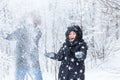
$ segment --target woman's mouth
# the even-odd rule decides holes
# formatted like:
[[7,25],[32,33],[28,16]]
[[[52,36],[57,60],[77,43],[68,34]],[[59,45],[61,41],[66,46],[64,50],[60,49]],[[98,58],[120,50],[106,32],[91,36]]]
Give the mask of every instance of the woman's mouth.
[[75,40],[75,38],[70,38],[70,40],[71,42]]

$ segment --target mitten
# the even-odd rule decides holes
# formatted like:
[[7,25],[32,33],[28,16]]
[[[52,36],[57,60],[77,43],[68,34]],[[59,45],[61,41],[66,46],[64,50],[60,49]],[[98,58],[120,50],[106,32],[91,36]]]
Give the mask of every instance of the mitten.
[[84,53],[81,51],[77,51],[79,52],[75,52],[75,57],[79,59],[81,59],[83,57]]

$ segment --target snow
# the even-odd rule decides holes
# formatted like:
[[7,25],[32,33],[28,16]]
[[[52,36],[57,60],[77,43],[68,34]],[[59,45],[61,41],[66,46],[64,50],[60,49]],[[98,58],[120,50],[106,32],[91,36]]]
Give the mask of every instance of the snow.
[[120,74],[116,74],[108,72],[104,70],[98,69],[93,69],[90,71],[86,72],[86,80],[120,80]]
[[86,74],[85,72],[86,76],[86,80],[94,80],[92,79],[97,80],[108,80],[106,79],[111,80],[120,80],[120,72],[118,71],[120,71],[119,67],[120,69],[120,65],[119,61],[120,57],[120,53],[116,53],[112,55],[111,54],[109,58],[102,62],[101,63],[100,65],[95,67],[96,68],[86,70]]
[[[14,41],[7,41],[1,37],[5,34],[14,32],[14,31],[21,26],[18,23],[21,18],[27,14],[31,13],[32,12],[36,13],[36,12],[40,14],[42,19],[40,28],[42,32],[42,36],[39,42],[39,58],[41,70],[42,72],[43,80],[56,80],[58,74],[59,68],[59,62],[48,59],[44,56],[44,53],[53,51],[57,52],[64,41],[65,37],[65,35],[66,27],[72,24],[78,24],[83,26],[84,36],[85,41],[87,42],[89,47],[88,50],[88,54],[87,58],[85,62],[86,67],[85,76],[85,80],[120,80],[120,30],[119,25],[120,27],[120,5],[120,1],[118,0],[106,0],[54,0],[0,0],[1,1],[0,6],[0,55],[0,80],[15,80],[15,55],[14,51],[16,42]],[[26,74],[25,79],[26,80],[32,80],[29,74]],[[74,61],[73,58],[72,61]],[[70,66],[69,69],[71,69]]]

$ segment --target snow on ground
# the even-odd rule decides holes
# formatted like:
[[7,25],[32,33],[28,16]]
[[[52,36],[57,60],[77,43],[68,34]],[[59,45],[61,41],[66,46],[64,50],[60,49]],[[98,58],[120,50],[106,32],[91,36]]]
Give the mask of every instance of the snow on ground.
[[[92,69],[87,71],[87,69],[85,75],[85,80],[120,80],[120,74],[117,74],[116,72],[116,74],[103,69],[95,68],[97,69]],[[54,77],[55,77],[53,73],[43,73],[43,80],[55,80]]]
[[103,69],[104,70],[100,69],[92,69],[88,71],[86,71],[86,79],[84,80],[120,80],[120,74],[116,74],[106,71]]
[[[120,57],[120,53],[118,52],[119,53],[115,53],[111,55],[102,62],[99,63],[99,65],[95,65],[95,67],[91,69],[86,69],[85,76],[85,80],[120,80],[120,62],[119,61]],[[45,72],[44,74],[43,72],[43,80],[56,80],[54,78],[54,76],[55,78],[54,73]],[[88,65],[87,67],[89,67]]]
[[[109,61],[102,62],[104,63],[92,69],[86,69],[85,76],[85,80],[120,80],[120,71],[119,73],[120,69],[120,63],[119,62],[120,56],[117,54],[118,55],[114,55],[107,60]],[[43,80],[55,80],[54,77],[55,77],[53,73],[46,72],[44,73],[43,74]]]
[[119,61],[120,57],[120,53],[118,52],[119,53],[115,53],[111,55],[103,62],[102,63],[102,64],[95,68],[90,70],[91,69],[85,71],[87,72],[85,73],[86,75],[86,80],[108,80],[106,79],[111,80],[120,80],[120,62]]
[[[120,62],[119,64],[120,55],[118,54],[114,55],[116,54],[112,55],[112,57],[109,57],[107,62],[107,60],[101,64],[101,65],[91,69],[86,69],[85,76],[85,80],[120,80],[120,71],[119,73],[120,69]],[[8,62],[11,63],[7,66],[10,66],[8,70],[9,71],[5,71],[9,73],[3,73],[6,75],[3,75],[1,80],[7,80],[11,79],[9,80],[14,80],[14,75],[13,77],[14,73],[14,66],[12,66],[14,61]],[[50,72],[42,72],[43,80],[55,80],[55,74]],[[29,75],[26,75],[26,76],[25,80],[32,80]],[[5,70],[6,68],[4,65],[3,69]],[[5,55],[4,58],[7,58]],[[2,64],[4,61],[2,63],[2,61],[1,59]],[[5,62],[7,62],[6,60]],[[43,65],[42,67],[44,67]]]

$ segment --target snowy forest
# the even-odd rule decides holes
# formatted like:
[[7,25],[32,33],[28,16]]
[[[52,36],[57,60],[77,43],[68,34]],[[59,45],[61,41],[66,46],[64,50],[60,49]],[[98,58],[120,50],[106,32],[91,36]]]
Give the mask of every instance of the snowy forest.
[[[62,44],[65,40],[65,33],[68,26],[75,24],[79,25],[83,31],[83,37],[88,46],[87,57],[85,61],[85,80],[107,80],[105,79],[114,80],[120,80],[120,65],[119,61],[120,57],[120,0],[0,0],[0,80],[15,80],[14,76],[15,68],[15,51],[14,53],[16,43],[15,40],[13,40],[9,41],[2,38],[3,35],[12,33],[13,32],[17,29],[21,27],[22,24],[23,26],[22,19],[23,21],[26,15],[33,14],[29,16],[36,16],[40,18],[41,24],[39,27],[41,31],[42,35],[40,39],[38,44],[39,48],[39,61],[42,74],[43,78],[43,80],[58,80],[58,72],[60,63],[57,61],[52,60],[45,57],[44,54],[47,52],[57,52],[62,45]],[[24,80],[33,80],[29,74],[27,74]]]

